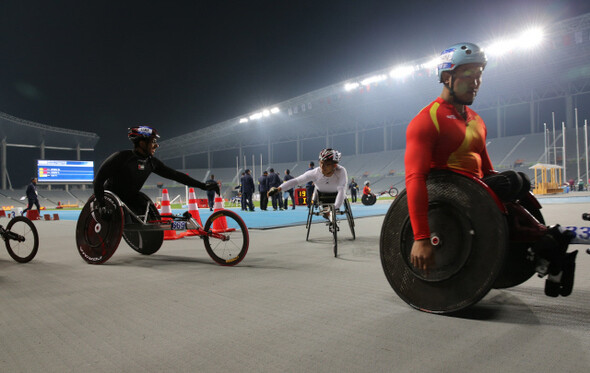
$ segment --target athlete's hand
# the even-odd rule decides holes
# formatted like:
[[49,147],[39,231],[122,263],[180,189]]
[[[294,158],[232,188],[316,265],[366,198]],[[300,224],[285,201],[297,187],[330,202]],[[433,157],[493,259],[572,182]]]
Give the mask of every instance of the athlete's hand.
[[276,194],[280,192],[281,190],[281,188],[277,187],[273,187],[267,192],[267,196],[270,197],[271,197]]
[[428,275],[429,270],[433,267],[435,263],[434,258],[434,250],[430,241],[430,239],[424,239],[420,240],[414,241],[411,251],[410,256],[410,261],[415,268],[425,271]]

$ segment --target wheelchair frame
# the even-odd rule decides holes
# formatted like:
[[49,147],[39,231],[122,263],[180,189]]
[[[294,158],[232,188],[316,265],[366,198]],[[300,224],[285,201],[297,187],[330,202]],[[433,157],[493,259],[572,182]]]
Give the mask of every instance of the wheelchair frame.
[[321,192],[316,189],[312,197],[312,203],[308,210],[308,214],[306,226],[307,232],[306,237],[306,241],[308,241],[312,223],[313,217],[323,215],[323,208],[327,207],[329,216],[329,220],[325,222],[328,227],[329,231],[333,236],[334,242],[333,246],[334,256],[338,257],[338,245],[337,234],[339,230],[338,215],[346,215],[349,227],[352,235],[352,239],[356,240],[354,219],[350,204],[347,198],[344,199],[344,211],[339,210],[336,209],[334,204],[337,193],[329,193]]
[[[173,215],[161,217],[158,212],[155,220],[149,220],[150,208],[155,207],[149,198],[140,192],[142,196],[147,202],[144,215],[138,215],[127,206],[120,198],[110,191],[105,191],[105,198],[110,204],[116,219],[112,222],[101,216],[96,200],[93,194],[84,206],[77,224],[76,235],[78,250],[83,259],[92,264],[103,264],[114,254],[123,236],[133,249],[144,255],[151,255],[159,249],[164,239],[164,231],[190,231],[191,235],[198,236],[204,240],[205,248],[212,259],[220,265],[231,266],[238,264],[246,255],[249,244],[249,236],[247,228],[242,219],[234,212],[227,210],[221,210],[214,212],[203,226],[187,211],[182,215]],[[124,234],[138,231],[140,242],[143,234],[162,232],[161,236],[151,238],[160,241],[145,250],[134,246]],[[231,232],[241,232],[241,244],[233,246],[239,249],[237,255],[233,255],[235,250],[221,248],[224,254],[230,253],[233,257],[225,258],[217,255],[217,246],[221,243],[231,241]],[[226,229],[215,228],[215,220],[224,218]],[[227,219],[233,219],[239,230],[235,228],[227,228]],[[106,236],[111,232],[111,228],[115,229],[112,237],[101,238],[100,234],[104,229]],[[91,239],[93,234],[98,237],[97,243],[90,244]],[[211,244],[210,239],[215,239],[218,244],[214,248]],[[119,218],[122,226],[117,226]]]

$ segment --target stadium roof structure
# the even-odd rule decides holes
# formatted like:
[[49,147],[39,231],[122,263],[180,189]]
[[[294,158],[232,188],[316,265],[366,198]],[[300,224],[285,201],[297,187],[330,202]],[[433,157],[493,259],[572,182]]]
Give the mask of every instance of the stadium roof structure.
[[[177,137],[162,141],[158,154],[160,159],[173,159],[193,155],[233,149],[240,149],[257,146],[268,146],[270,159],[271,145],[295,141],[299,150],[299,142],[315,138],[326,138],[326,145],[330,145],[336,137],[345,135],[352,136],[359,154],[358,139],[361,132],[382,128],[383,132],[376,132],[384,138],[381,150],[399,149],[405,147],[405,128],[414,115],[440,93],[441,88],[437,81],[435,55],[411,62],[404,66],[384,69],[304,94],[277,104],[266,109],[222,122]],[[571,97],[590,93],[590,13],[545,27],[542,45],[535,50],[522,42],[499,44],[502,56],[490,56],[484,79],[486,83],[473,106],[476,111],[496,110],[496,124],[491,126],[499,138],[504,134],[501,111],[517,105],[530,104],[530,133],[544,131],[535,114],[544,101],[566,97],[572,107]],[[567,127],[573,126],[573,111],[568,106]],[[493,43],[480,43],[485,48]]]
[[59,150],[67,150],[76,151],[76,158],[80,160],[80,151],[94,151],[94,148],[99,139],[98,135],[94,133],[60,128],[29,121],[15,117],[5,113],[0,112],[0,138],[1,160],[0,169],[1,185],[2,189],[6,189],[7,173],[7,147],[34,148],[40,148],[40,159],[44,159],[45,149]]
[[0,139],[5,139],[8,146],[25,147],[35,147],[39,148],[44,144],[45,149],[75,150],[79,148],[83,151],[93,151],[95,146],[99,139],[98,135],[94,133],[67,129],[56,127],[46,125],[17,118],[4,113],[0,112]]

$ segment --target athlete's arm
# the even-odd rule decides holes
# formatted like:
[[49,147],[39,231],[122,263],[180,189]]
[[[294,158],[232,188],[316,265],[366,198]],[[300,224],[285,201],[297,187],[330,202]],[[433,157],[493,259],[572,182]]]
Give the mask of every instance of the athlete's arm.
[[493,168],[493,166],[491,160],[487,151],[487,147],[484,147],[483,151],[480,153],[481,159],[482,165],[481,163],[481,168],[484,176],[492,174],[497,173]]
[[338,174],[339,180],[337,185],[337,189],[338,193],[336,197],[334,207],[338,210],[342,205],[346,196],[346,186],[348,178],[347,176],[347,172],[345,168],[341,166],[337,167],[342,170]]
[[315,180],[317,173],[314,168],[297,177],[284,182],[278,187],[280,191],[284,190],[288,190],[298,185],[305,185],[307,182]]
[[163,162],[156,158],[151,158],[154,168],[153,172],[162,177],[173,180],[190,187],[195,187],[204,190],[215,190],[219,195],[219,186],[216,184],[210,184],[208,185],[189,176],[183,173],[166,166]]
[[406,188],[408,200],[408,207],[415,240],[425,239],[430,238],[430,232],[428,222],[428,194],[426,186],[426,179],[430,170],[431,163],[438,132],[430,117],[423,115],[419,115],[412,120],[408,127],[406,134],[406,139],[407,143],[405,157],[406,181]]

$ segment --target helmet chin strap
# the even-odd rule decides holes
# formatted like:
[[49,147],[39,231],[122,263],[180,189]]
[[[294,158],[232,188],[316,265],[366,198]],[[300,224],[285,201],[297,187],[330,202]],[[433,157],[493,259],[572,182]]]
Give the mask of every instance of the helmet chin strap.
[[467,106],[471,105],[474,101],[464,101],[458,98],[453,88],[453,80],[454,76],[453,72],[450,72],[450,79],[449,84],[445,83],[443,83],[445,87],[449,90],[451,97],[453,97],[454,102],[463,105],[467,105]]

